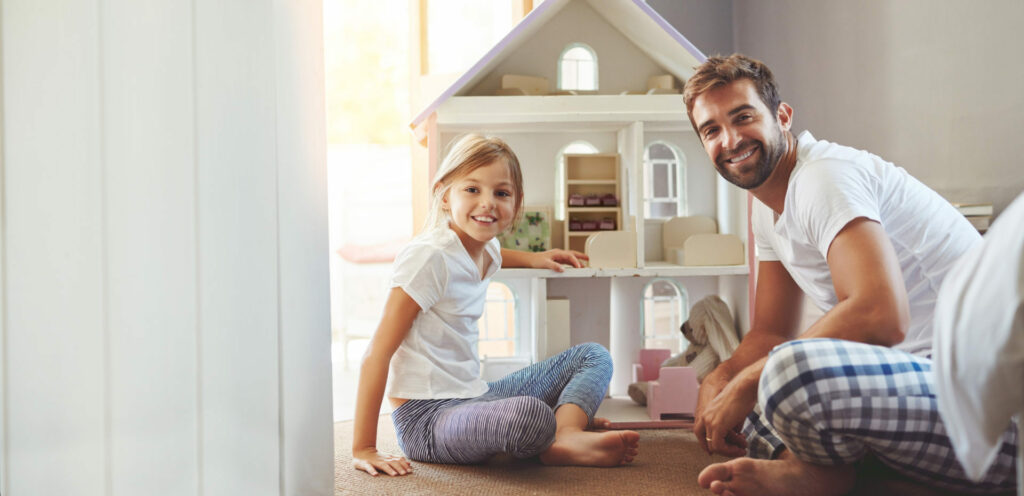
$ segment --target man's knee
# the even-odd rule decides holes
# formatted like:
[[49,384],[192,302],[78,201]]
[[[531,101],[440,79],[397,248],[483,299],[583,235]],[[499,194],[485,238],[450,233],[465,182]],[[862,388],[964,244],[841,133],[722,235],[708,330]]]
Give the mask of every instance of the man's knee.
[[802,412],[806,414],[810,405],[820,403],[819,394],[834,395],[838,391],[830,391],[826,384],[814,384],[823,379],[827,380],[829,375],[817,370],[821,365],[835,365],[835,361],[827,357],[833,352],[835,340],[825,339],[792,340],[774,348],[769,356],[762,373],[758,388],[758,403],[766,419],[773,427],[777,427],[776,415],[791,416]]

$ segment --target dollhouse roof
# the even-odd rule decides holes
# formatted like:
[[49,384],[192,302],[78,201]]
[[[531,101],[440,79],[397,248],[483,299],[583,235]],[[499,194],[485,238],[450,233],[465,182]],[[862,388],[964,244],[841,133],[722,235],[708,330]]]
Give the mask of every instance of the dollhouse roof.
[[654,10],[642,0],[546,0],[523,19],[500,41],[466,72],[429,105],[411,122],[410,126],[418,135],[422,135],[422,127],[430,115],[449,99],[473,87],[498,66],[503,60],[534,35],[549,21],[568,4],[575,1],[585,2],[611,25],[667,71],[683,81],[693,74],[693,68],[705,60],[705,55]]

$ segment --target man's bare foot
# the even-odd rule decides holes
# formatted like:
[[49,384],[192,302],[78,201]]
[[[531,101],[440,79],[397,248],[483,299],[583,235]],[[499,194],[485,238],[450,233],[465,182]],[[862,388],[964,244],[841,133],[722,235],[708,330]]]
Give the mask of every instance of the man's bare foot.
[[808,463],[798,460],[786,450],[778,460],[760,460],[743,457],[708,466],[698,475],[698,482],[703,488],[710,489],[713,494],[735,496],[769,496],[773,495],[814,496],[843,495],[850,491],[853,487],[855,480],[854,465],[827,466]]
[[557,432],[554,444],[546,451],[540,455],[541,462],[547,465],[567,465],[613,467],[630,463],[638,453],[639,434],[633,431],[611,431],[603,432],[585,431],[577,429],[565,428]]

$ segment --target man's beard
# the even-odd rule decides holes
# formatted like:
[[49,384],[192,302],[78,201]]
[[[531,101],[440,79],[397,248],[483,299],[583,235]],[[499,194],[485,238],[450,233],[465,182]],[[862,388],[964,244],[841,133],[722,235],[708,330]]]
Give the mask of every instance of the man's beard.
[[[769,147],[764,142],[756,141],[756,147],[761,153],[760,159],[754,164],[753,175],[744,180],[740,175],[730,172],[725,158],[720,158],[715,164],[716,169],[722,177],[731,183],[743,189],[749,190],[759,187],[769,178],[776,167],[785,149],[785,134],[780,131],[777,135],[775,142]],[[736,149],[743,149],[749,142],[741,142]]]

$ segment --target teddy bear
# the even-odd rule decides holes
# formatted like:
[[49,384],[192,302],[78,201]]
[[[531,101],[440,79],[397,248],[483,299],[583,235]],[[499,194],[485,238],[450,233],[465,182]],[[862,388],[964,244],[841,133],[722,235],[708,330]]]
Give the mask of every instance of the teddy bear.
[[[684,351],[665,360],[661,367],[688,366],[695,369],[699,383],[723,361],[729,358],[739,343],[731,312],[727,304],[718,296],[712,295],[704,298],[693,305],[687,321],[682,324],[680,330],[689,344]],[[628,394],[637,404],[646,405],[647,381],[639,381],[629,385]]]

